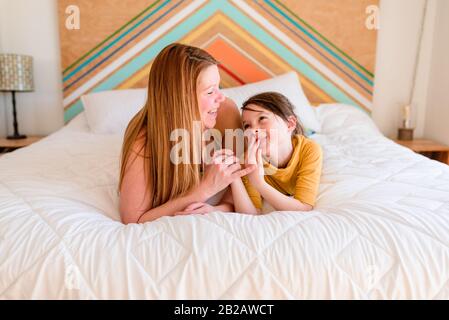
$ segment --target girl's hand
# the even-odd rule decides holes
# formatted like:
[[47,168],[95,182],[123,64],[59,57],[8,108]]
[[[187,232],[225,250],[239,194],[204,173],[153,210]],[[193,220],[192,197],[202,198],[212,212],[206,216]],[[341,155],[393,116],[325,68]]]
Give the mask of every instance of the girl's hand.
[[173,215],[181,215],[200,214],[204,214],[216,211],[218,210],[213,206],[206,203],[200,202],[195,202],[186,207],[183,211],[177,212]]
[[200,190],[205,193],[207,199],[224,189],[236,179],[239,179],[244,176],[253,171],[256,167],[249,167],[242,170],[238,158],[236,158],[231,150],[222,149],[214,153],[211,164],[206,165],[204,176],[200,184]]
[[252,134],[249,137],[247,155],[245,163],[247,167],[254,167],[254,170],[247,175],[251,183],[256,186],[264,182],[264,169],[263,165],[262,152],[260,146],[260,141],[256,135]]

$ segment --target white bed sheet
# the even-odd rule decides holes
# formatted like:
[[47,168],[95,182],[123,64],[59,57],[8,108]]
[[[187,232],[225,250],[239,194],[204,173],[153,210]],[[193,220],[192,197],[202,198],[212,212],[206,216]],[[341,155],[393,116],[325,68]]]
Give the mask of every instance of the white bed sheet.
[[449,299],[449,166],[422,157],[381,136],[367,116],[351,107],[342,105],[322,105],[316,111],[324,132],[312,137],[322,145],[324,153],[323,171],[316,210],[307,213],[295,212],[277,212],[260,216],[217,212],[206,215],[167,217],[142,225],[124,225],[119,222],[117,190],[118,164],[122,136],[90,134],[83,113],[64,128],[35,144],[0,157],[0,298],[69,299],[168,299],[260,299]]

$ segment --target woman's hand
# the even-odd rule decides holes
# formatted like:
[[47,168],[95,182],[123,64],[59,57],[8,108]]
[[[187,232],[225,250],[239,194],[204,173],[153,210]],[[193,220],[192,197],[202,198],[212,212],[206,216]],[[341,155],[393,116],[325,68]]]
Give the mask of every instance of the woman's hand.
[[181,215],[200,214],[204,214],[216,211],[219,211],[214,206],[210,205],[207,203],[199,202],[195,202],[186,207],[184,210],[176,213],[173,215]]
[[236,158],[231,150],[226,149],[222,149],[214,153],[210,164],[206,165],[205,172],[199,188],[206,194],[206,198],[209,198],[224,189],[236,179],[240,179],[241,177],[246,175],[254,170],[256,166],[253,166],[242,169],[238,158]]

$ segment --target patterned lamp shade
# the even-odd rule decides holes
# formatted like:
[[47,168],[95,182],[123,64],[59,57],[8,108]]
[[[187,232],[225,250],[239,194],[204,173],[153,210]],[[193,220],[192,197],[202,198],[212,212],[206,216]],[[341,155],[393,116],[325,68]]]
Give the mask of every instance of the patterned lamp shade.
[[33,91],[34,87],[33,78],[33,61],[31,56],[22,55],[14,54],[0,54],[0,91]]

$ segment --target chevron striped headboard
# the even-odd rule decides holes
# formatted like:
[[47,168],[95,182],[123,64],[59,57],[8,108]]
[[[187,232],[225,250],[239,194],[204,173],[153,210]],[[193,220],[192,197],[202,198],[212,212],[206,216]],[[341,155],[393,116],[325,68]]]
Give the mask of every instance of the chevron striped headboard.
[[220,69],[223,87],[230,87],[266,79],[293,69],[299,74],[305,93],[313,104],[339,101],[350,104],[370,112],[372,103],[377,30],[365,26],[368,18],[367,7],[378,5],[379,0],[175,0],[158,1],[138,0],[58,0],[58,6],[65,117],[66,122],[82,111],[80,96],[86,93],[113,89],[145,87],[153,59],[163,47],[173,42],[181,42],[204,48],[221,62]]

